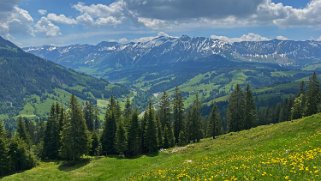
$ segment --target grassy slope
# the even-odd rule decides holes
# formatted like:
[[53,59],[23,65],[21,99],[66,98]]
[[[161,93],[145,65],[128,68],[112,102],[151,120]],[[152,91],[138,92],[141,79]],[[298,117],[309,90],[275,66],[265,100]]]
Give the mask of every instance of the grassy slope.
[[220,136],[217,140],[207,139],[202,140],[201,143],[193,144],[186,147],[179,147],[164,151],[157,156],[152,157],[144,156],[134,159],[103,158],[92,158],[90,162],[71,167],[63,166],[59,163],[52,162],[46,163],[42,163],[37,167],[31,170],[21,173],[6,177],[2,180],[129,180],[167,180],[171,178],[174,180],[206,179],[221,180],[225,179],[252,180],[320,180],[321,164],[321,115],[316,115],[291,122],[286,122],[274,125],[261,126],[250,130],[237,133],[232,133]]

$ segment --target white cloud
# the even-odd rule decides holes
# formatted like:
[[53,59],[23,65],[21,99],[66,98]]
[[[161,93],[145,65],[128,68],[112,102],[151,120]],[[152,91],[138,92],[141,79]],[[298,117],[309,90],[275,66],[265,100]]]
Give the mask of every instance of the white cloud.
[[321,41],[321,35],[317,40],[317,41]]
[[43,9],[39,9],[38,12],[40,15],[46,15],[47,14],[47,10]]
[[67,24],[71,25],[73,24],[77,24],[77,21],[75,19],[67,17],[66,16],[62,14],[58,15],[53,13],[49,13],[47,16],[47,19],[53,22],[59,23],[62,24]]
[[78,23],[82,23],[88,25],[94,24],[94,20],[89,14],[85,13],[81,15],[76,18],[76,19]]
[[321,0],[311,0],[306,7],[301,9],[297,9],[292,7],[283,7],[282,11],[286,12],[286,16],[282,17],[284,18],[275,19],[273,22],[278,25],[285,26],[321,26],[321,10],[320,12],[321,6]]
[[152,29],[157,29],[161,27],[163,27],[167,24],[166,21],[157,19],[153,19],[149,18],[138,17],[137,21],[140,23],[141,23],[145,26]]
[[60,28],[54,24],[49,20],[45,17],[43,17],[36,23],[35,28],[35,32],[45,33],[46,36],[51,37],[61,35]]
[[32,27],[33,19],[29,13],[29,12],[14,5],[10,11],[2,12],[0,14],[1,15],[0,20],[0,34],[6,37],[11,37],[12,34],[32,34],[33,32]]
[[284,36],[279,35],[278,37],[277,35],[275,39],[280,40],[288,40],[288,38]]
[[270,40],[269,38],[253,33],[247,33],[249,34],[245,34],[240,37],[232,38],[225,36],[212,35],[211,38],[213,39],[217,39],[227,42],[234,42],[251,41],[265,41]]
[[124,1],[120,0],[107,5],[101,4],[96,4],[86,5],[82,3],[80,3],[76,4],[72,7],[81,13],[80,15],[76,17],[76,20],[80,23],[90,24],[97,25],[115,25],[120,24],[126,19],[125,12],[126,14],[125,8],[126,4]]
[[137,22],[142,24],[151,29],[159,29],[176,27],[181,26],[193,28],[194,27],[207,26],[230,27],[260,25],[293,26],[305,26],[307,25],[313,27],[317,26],[321,27],[321,0],[312,0],[303,8],[295,8],[291,6],[286,6],[281,3],[276,3],[271,0],[245,0],[236,2],[232,0],[223,1],[217,0],[205,0],[196,4],[191,2],[188,0],[163,0],[159,1],[145,0],[127,0],[127,7],[129,12],[137,18]]
[[[151,0],[116,0],[115,2],[107,4],[85,4],[80,2],[71,6],[80,13],[77,16],[69,17],[63,14],[60,15],[39,10],[52,24],[55,23],[73,25],[78,24],[88,26],[113,26],[128,23],[128,26],[138,26],[142,25],[150,29],[158,31],[163,31],[182,30],[203,27],[243,27],[257,25],[295,26],[303,26],[307,25],[321,27],[321,0],[312,0],[305,8],[295,8],[291,6],[286,6],[281,3],[276,3],[271,0],[227,0],[223,1],[219,0],[203,0],[197,3],[193,0],[161,0],[157,1]],[[252,33],[239,38],[246,40],[249,39],[267,40],[262,37],[254,36]],[[218,37],[225,39],[224,37]]]
[[109,24],[114,25],[121,24],[122,22],[122,20],[112,16],[108,17],[106,17],[98,18],[95,23],[98,25],[111,25]]

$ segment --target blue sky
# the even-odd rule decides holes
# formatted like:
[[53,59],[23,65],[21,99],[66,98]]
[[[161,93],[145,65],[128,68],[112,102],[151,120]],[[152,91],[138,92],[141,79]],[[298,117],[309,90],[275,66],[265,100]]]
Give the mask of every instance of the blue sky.
[[137,41],[144,37],[153,37],[159,35],[181,36],[182,35],[211,37],[228,41],[244,41],[276,39],[313,40],[321,40],[321,0],[204,0],[86,0],[11,0],[9,1],[0,1],[0,35],[12,41],[20,46],[37,46],[47,44],[61,45],[74,44],[95,44],[103,40],[124,42]]

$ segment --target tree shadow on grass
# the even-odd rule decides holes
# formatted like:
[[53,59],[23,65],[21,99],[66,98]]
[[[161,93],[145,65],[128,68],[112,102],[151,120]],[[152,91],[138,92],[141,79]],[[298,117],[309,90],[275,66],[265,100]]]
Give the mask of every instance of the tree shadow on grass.
[[64,171],[67,172],[75,170],[87,165],[88,164],[89,164],[91,159],[87,158],[84,158],[86,159],[82,159],[77,161],[64,161],[60,164],[58,168],[60,171]]
[[159,155],[159,152],[155,152],[153,153],[149,153],[145,155],[149,157],[154,157]]

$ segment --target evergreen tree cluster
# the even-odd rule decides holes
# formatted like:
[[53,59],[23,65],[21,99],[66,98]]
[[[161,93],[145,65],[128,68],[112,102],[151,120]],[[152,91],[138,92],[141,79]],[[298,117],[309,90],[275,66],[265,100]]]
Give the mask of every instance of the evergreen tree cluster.
[[320,83],[318,79],[317,74],[314,72],[312,76],[309,79],[307,87],[306,89],[305,82],[302,81],[300,87],[300,91],[293,101],[293,104],[291,108],[291,120],[300,118],[304,116],[308,116],[321,112],[321,98]]
[[205,137],[210,137],[214,139],[221,134],[248,129],[258,125],[291,120],[321,112],[321,99],[320,84],[315,73],[310,77],[307,87],[303,81],[300,87],[300,91],[295,99],[289,98],[280,103],[276,106],[257,109],[251,89],[249,85],[243,90],[240,85],[236,85],[229,98],[225,122],[221,117],[221,113],[218,107],[212,102],[210,113],[207,118],[201,115],[201,102],[197,93],[191,107],[185,110],[183,97],[179,89],[175,89],[175,94],[171,97],[164,91],[158,104],[154,104],[150,101],[145,111],[140,114],[132,105],[128,98],[122,110],[119,102],[114,97],[110,98],[102,127],[98,115],[98,109],[89,101],[81,105],[75,96],[71,96],[69,107],[65,107],[57,103],[52,105],[46,122],[42,120],[32,121],[21,117],[17,118],[16,134],[11,134],[5,130],[2,124],[0,124],[0,176],[31,168],[36,165],[36,156],[44,160],[60,160],[77,161],[84,155],[98,156],[103,155],[118,155],[124,157],[133,157],[143,154],[154,154],[160,150],[176,146],[183,146],[193,142],[198,142]]
[[2,123],[0,121],[0,177],[6,175],[17,172],[32,168],[36,165],[36,159],[30,146],[32,140],[27,128],[25,120],[23,118],[19,118],[17,127],[18,125],[17,133],[12,137],[8,136],[8,135],[4,128]]
[[320,83],[316,73],[313,73],[307,82],[301,81],[299,91],[295,97],[289,97],[285,98],[282,102],[275,104],[277,105],[272,105],[268,107],[263,107],[259,108],[258,112],[258,116],[259,120],[258,125],[273,123],[276,123],[284,121],[288,121],[301,118],[307,116],[321,112],[321,100]]
[[234,91],[231,93],[227,110],[227,123],[228,131],[232,131],[233,132],[251,128],[255,126],[257,121],[257,117],[256,108],[252,93],[249,84],[246,88],[245,92],[241,89],[239,85],[236,85]]

